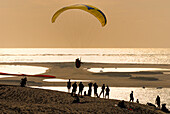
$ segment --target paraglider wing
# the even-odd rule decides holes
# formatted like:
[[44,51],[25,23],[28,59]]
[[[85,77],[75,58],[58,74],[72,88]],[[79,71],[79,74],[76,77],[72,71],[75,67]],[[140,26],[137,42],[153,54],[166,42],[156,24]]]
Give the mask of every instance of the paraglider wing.
[[90,5],[80,4],[76,4],[78,5],[73,5],[61,8],[61,9],[56,12],[53,16],[51,21],[53,22],[51,23],[54,23],[57,17],[63,12],[70,9],[80,9],[85,11],[88,12],[93,15],[99,20],[103,27],[104,26],[105,26],[107,22],[106,17],[102,11],[95,7]]

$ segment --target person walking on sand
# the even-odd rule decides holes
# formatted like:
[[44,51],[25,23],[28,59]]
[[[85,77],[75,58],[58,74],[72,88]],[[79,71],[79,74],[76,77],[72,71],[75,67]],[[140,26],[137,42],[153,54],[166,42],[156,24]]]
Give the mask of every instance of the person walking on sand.
[[88,95],[89,96],[91,96],[92,88],[93,83],[91,82],[87,85],[89,86]]
[[75,96],[77,89],[77,85],[75,81],[74,84],[71,86],[73,87],[72,92],[72,96]]
[[98,98],[98,94],[97,91],[98,85],[95,83],[93,84],[94,88],[94,96],[95,94]]
[[158,94],[156,100],[157,101],[155,101],[159,108],[160,108],[160,98]]
[[132,101],[133,102],[134,101],[133,92],[134,91],[131,91],[130,98],[130,103]]
[[84,88],[84,86],[81,81],[79,84],[79,93],[77,94],[81,94],[82,97],[82,92]]
[[67,83],[68,92],[70,93],[71,86],[71,82],[69,78],[69,81]]
[[107,86],[106,90],[105,99],[107,95],[109,100],[109,94],[110,90],[108,86]]
[[105,85],[104,83],[102,87],[101,89],[102,89],[100,94],[99,97],[100,97],[103,92],[103,99],[104,97]]

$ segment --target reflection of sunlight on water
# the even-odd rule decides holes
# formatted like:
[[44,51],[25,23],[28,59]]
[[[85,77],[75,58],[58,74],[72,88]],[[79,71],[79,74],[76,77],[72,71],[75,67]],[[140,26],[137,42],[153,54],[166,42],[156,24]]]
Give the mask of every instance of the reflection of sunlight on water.
[[87,71],[96,73],[103,72],[133,72],[148,71],[170,71],[170,69],[156,68],[89,68],[91,69],[87,69]]
[[19,65],[0,65],[0,72],[12,74],[27,74],[32,75],[45,73],[48,68],[44,67],[31,66]]
[[[170,88],[164,88],[160,89],[152,88],[144,88],[146,89],[141,88],[137,88],[129,87],[130,88],[124,87],[110,87],[110,99],[116,99],[128,101],[131,99],[129,97],[132,90],[134,93],[134,100],[136,103],[136,99],[139,99],[139,102],[143,104],[146,104],[148,102],[155,104],[155,102],[157,95],[159,95],[161,99],[161,104],[165,103],[168,105],[166,105],[170,110]],[[45,87],[31,86],[31,88],[36,88],[43,89],[54,90],[59,91],[68,92],[67,87]],[[85,86],[84,91],[88,92],[88,87],[86,87]],[[98,90],[98,95],[101,91],[101,87],[99,87]],[[92,95],[94,98],[93,93],[93,89],[92,91]],[[101,98],[103,97],[101,94]],[[76,89],[79,90],[79,88]],[[78,94],[78,91],[77,92]]]
[[[68,82],[68,79],[45,79],[42,81],[51,82]],[[70,80],[70,82],[91,82],[93,80]]]
[[170,72],[163,72],[163,74],[170,74]]

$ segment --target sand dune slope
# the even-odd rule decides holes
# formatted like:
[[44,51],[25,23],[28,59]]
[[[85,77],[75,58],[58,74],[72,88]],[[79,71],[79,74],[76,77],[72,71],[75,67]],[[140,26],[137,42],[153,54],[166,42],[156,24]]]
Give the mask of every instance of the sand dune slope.
[[[96,98],[92,98],[87,96],[79,99],[81,103],[72,103],[75,98],[70,95],[71,94],[59,92],[47,90],[43,90],[24,87],[12,86],[5,86],[1,85],[0,88],[0,113],[110,113],[114,114],[119,113],[121,114],[126,113],[137,113],[135,114],[145,113],[149,114],[151,113],[158,114],[162,113],[162,112],[151,107],[134,103],[125,102],[127,108],[121,108],[117,106],[115,105],[117,105],[119,101],[117,100],[109,100]],[[128,110],[131,109],[133,110]]]

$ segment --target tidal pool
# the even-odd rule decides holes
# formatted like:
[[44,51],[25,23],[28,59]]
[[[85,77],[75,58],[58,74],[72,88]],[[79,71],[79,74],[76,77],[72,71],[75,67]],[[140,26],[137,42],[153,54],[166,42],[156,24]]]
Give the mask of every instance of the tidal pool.
[[[0,72],[4,73],[15,74],[22,74],[33,75],[45,73],[48,69],[49,68],[43,67],[33,66],[19,65],[0,65]],[[0,74],[0,78],[11,77],[15,77],[11,75],[10,76],[8,75],[9,76],[1,75]]]
[[170,73],[170,69],[156,68],[118,68],[114,67],[116,68],[87,68],[86,67],[87,71],[95,73],[108,72],[168,72],[169,71]]

